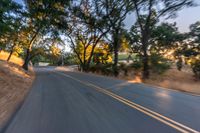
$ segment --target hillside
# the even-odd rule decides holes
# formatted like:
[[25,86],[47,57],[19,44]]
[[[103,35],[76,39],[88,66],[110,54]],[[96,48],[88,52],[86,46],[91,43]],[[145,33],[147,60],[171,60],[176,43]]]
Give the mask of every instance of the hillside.
[[13,56],[11,59],[11,63],[6,62],[5,60],[7,57],[8,53],[4,52],[1,52],[0,57],[0,108],[0,128],[2,125],[9,117],[15,109],[22,101],[32,84],[34,78],[34,74],[33,71],[27,72],[22,69],[20,65],[23,63],[23,60],[17,57]]

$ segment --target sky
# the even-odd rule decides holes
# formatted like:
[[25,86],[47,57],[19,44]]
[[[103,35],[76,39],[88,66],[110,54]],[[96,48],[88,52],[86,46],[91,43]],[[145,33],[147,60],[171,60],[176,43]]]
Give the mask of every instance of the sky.
[[[185,8],[180,11],[177,13],[177,17],[175,19],[167,20],[163,20],[160,22],[173,22],[171,23],[176,22],[177,24],[177,26],[179,30],[181,33],[188,32],[189,30],[189,26],[194,23],[198,21],[200,21],[200,6],[195,7]],[[135,22],[135,18],[134,14],[130,14],[126,17],[125,22],[126,28],[129,29]],[[19,3],[22,3],[23,0],[13,0]],[[195,0],[196,2],[196,3],[200,5],[200,4],[199,0]]]
[[[163,22],[168,22],[172,23],[176,22],[178,29],[181,33],[188,32],[189,30],[189,26],[194,23],[198,21],[200,21],[200,6],[196,6],[196,7],[185,8],[177,12],[177,17],[173,19],[163,20],[160,21]],[[126,28],[129,29],[135,22],[135,16],[134,14],[130,14],[126,17],[125,22]],[[196,3],[200,5],[200,4],[199,0],[196,0]]]

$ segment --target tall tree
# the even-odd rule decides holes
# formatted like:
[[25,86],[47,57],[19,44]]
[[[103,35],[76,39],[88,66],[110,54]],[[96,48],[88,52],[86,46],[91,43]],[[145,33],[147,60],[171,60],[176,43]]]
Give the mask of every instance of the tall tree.
[[[22,45],[23,33],[24,33],[23,31],[24,27],[22,17],[23,19],[23,14],[21,14],[18,19],[14,20],[15,24],[16,25],[13,25],[11,33],[10,31],[9,39],[8,37],[9,41],[7,48],[9,52],[9,57],[8,55],[7,61],[9,61],[12,55],[15,51],[16,50],[22,47],[23,43]],[[8,45],[9,43],[11,45]]]
[[110,29],[106,24],[105,17],[106,19],[108,15],[104,12],[102,12],[101,7],[98,0],[82,0],[78,3],[77,4],[76,2],[71,15],[72,20],[69,22],[70,26],[66,32],[66,34],[71,45],[71,47],[76,54],[80,62],[81,67],[83,71],[87,71],[88,70],[94,54],[94,51],[96,47],[99,43],[105,36],[110,30]]
[[119,75],[118,74],[118,70],[117,66],[118,62],[118,54],[120,46],[120,45],[122,42],[122,37],[124,29],[124,21],[128,13],[132,10],[133,6],[132,6],[133,4],[131,0],[120,0],[122,1],[116,0],[100,0],[99,2],[103,7],[105,11],[110,16],[107,16],[106,21],[107,21],[107,25],[110,27],[111,31],[110,30],[111,38],[111,45],[113,50],[114,56],[113,71],[115,76]]
[[[23,65],[23,69],[28,70],[28,64],[30,60],[30,54],[35,40],[39,37],[44,34],[46,34],[51,31],[56,32],[57,34],[57,30],[64,26],[67,26],[66,19],[67,19],[66,15],[68,14],[68,10],[70,3],[70,1],[62,0],[53,1],[49,0],[43,0],[39,1],[31,0],[25,0],[27,12],[27,31],[31,31],[27,34],[28,41],[27,44],[25,60]],[[65,25],[62,23],[66,23]]]
[[21,16],[21,11],[22,13],[21,7],[22,6],[18,4],[12,0],[1,0],[0,5],[0,49],[6,48],[10,42],[13,38],[11,37],[14,32],[16,32],[16,29],[18,29],[19,25],[18,23]]
[[11,0],[1,0],[0,5],[0,36],[7,33],[12,30],[12,26],[13,26],[16,24],[12,21],[15,20],[21,11],[20,8],[21,10],[21,6],[15,2]]
[[197,49],[196,50],[200,51],[200,21],[199,21],[195,23],[190,26],[190,36],[194,39],[193,42],[195,46],[193,46]]
[[149,41],[154,27],[161,17],[165,17],[166,19],[171,17],[175,17],[177,11],[187,6],[192,6],[193,4],[193,0],[133,0],[135,9],[135,11],[138,21],[137,21],[140,28],[139,32],[141,33],[142,54],[143,58],[143,77],[144,79],[149,78],[149,55],[148,51],[149,47]]

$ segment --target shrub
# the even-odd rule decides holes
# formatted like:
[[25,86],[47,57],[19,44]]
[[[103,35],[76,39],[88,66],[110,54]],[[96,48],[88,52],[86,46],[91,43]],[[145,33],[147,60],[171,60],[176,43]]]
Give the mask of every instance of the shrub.
[[176,63],[177,68],[180,72],[181,70],[183,65],[182,60],[180,57]]
[[125,76],[129,75],[128,74],[128,66],[124,63],[120,63],[119,66],[119,70],[122,70],[123,71]]
[[161,55],[157,54],[152,54],[150,57],[150,66],[151,70],[155,73],[162,74],[163,73],[170,68],[171,64],[167,59],[162,57]]
[[136,61],[134,61],[134,62],[130,64],[130,67],[134,69],[135,70],[141,70],[143,65],[142,66],[142,61],[138,60]]
[[100,73],[100,72],[104,75],[112,75],[113,74],[112,65],[111,63],[107,64],[103,64],[99,63],[100,64],[91,65],[89,69],[89,71],[93,72],[94,73],[95,72]]
[[194,74],[197,79],[200,79],[200,59],[196,59],[194,62],[192,62],[191,66]]
[[108,64],[104,64],[101,70],[102,74],[105,75],[113,75],[113,73],[112,64],[110,63]]
[[89,69],[89,71],[93,72],[93,73],[97,71],[97,69],[95,65],[91,65]]

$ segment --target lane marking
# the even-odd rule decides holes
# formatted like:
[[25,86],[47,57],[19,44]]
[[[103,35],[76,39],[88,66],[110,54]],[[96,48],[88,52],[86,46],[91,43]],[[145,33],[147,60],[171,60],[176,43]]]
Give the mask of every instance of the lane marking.
[[59,72],[54,72],[56,73],[72,79],[85,85],[89,86],[98,91],[104,94],[108,95],[117,100],[137,110],[157,120],[177,130],[184,133],[200,133],[200,132],[189,127],[184,125],[169,118],[160,114],[149,109],[136,103],[135,103],[124,98],[111,92],[100,87],[90,83],[82,81],[69,75]]

